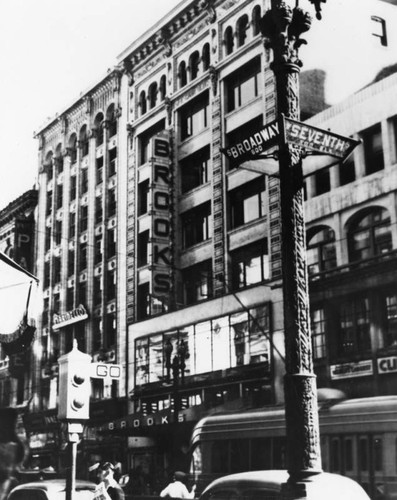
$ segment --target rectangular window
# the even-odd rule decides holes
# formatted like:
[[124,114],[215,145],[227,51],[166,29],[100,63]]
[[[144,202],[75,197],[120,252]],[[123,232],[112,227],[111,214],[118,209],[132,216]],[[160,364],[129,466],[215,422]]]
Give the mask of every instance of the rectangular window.
[[180,162],[181,178],[181,184],[182,194],[208,182],[209,180],[210,147],[211,146],[206,146],[206,147],[196,152],[184,159]]
[[56,245],[60,245],[62,241],[62,221],[60,220],[56,220],[55,222],[55,226],[54,233],[55,241]]
[[330,180],[330,173],[329,169],[322,169],[324,170],[320,170],[314,174],[315,188],[315,196],[318,196],[325,193],[330,191],[331,187]]
[[45,232],[45,251],[47,251],[50,249],[51,245],[51,227],[46,227]]
[[116,190],[117,189],[113,188],[108,190],[108,217],[112,217],[116,214],[117,204],[116,194]]
[[54,257],[53,261],[54,267],[54,283],[59,283],[61,280],[61,258],[59,257]]
[[63,205],[63,185],[61,184],[59,185],[57,185],[56,206],[57,209],[60,209]]
[[139,135],[138,139],[139,155],[139,166],[140,166],[147,162],[150,158],[150,151],[151,139],[153,138],[165,129],[165,120],[162,120],[147,130],[143,133]]
[[78,291],[78,297],[79,303],[84,304],[86,304],[87,296],[87,282],[85,281],[83,282],[79,282]]
[[73,249],[69,249],[68,254],[68,277],[72,276],[74,273],[74,259],[75,253]]
[[383,149],[382,140],[381,126],[382,125],[378,124],[362,132],[362,136],[364,149],[365,163],[365,169],[366,175],[368,175],[383,169],[384,165]]
[[103,163],[104,165],[103,157],[100,157],[96,159],[96,183],[97,185],[102,183],[103,181]]
[[209,126],[209,100],[208,91],[206,93],[191,101],[182,108],[179,113],[181,136],[181,140],[184,140],[197,134]]
[[352,353],[362,353],[367,351],[371,348],[369,331],[370,327],[369,315],[370,313],[370,304],[368,298],[358,298],[348,301],[341,305],[340,312],[340,330],[338,352],[341,355],[348,355]]
[[114,269],[112,269],[107,271],[106,282],[106,301],[110,301],[116,298],[116,273]]
[[50,264],[49,262],[45,262],[44,267],[44,287],[46,288],[50,286],[50,275],[51,277],[50,270]]
[[76,215],[74,212],[70,212],[69,217],[69,237],[70,239],[75,237],[76,231]]
[[81,194],[83,194],[87,192],[88,190],[88,169],[86,168],[82,168],[80,174],[80,186]]
[[102,248],[103,242],[102,235],[95,235],[94,246],[94,265],[99,264],[102,260]]
[[109,259],[115,256],[116,254],[116,230],[114,228],[107,230],[107,258]]
[[82,270],[86,268],[87,266],[87,244],[88,243],[84,242],[80,244],[80,261],[79,259],[80,266],[80,270]]
[[46,216],[50,215],[52,212],[52,207],[53,195],[52,191],[48,191],[47,193],[46,206]]
[[103,220],[103,213],[102,198],[98,196],[98,197],[95,198],[95,224],[98,224],[102,222]]
[[72,287],[68,287],[66,293],[66,308],[68,312],[74,308],[74,288]]
[[87,230],[88,228],[88,206],[86,205],[82,205],[80,209],[80,231],[83,232]]
[[264,176],[244,185],[240,186],[229,193],[230,218],[231,224],[231,228],[235,228],[262,217],[266,214],[265,197],[265,178]]
[[95,276],[94,279],[94,287],[93,294],[94,306],[97,306],[101,304],[102,296],[102,277],[100,276]]
[[349,158],[344,163],[339,165],[339,181],[341,186],[345,185],[349,183],[354,182],[356,178],[354,158],[352,153]]
[[75,200],[77,192],[77,181],[76,176],[71,176],[70,179],[70,201]]
[[212,268],[211,261],[205,261],[183,270],[182,273],[185,292],[185,305],[191,304],[210,298],[212,295]]
[[238,70],[230,77],[226,80],[227,92],[227,111],[231,111],[235,109],[243,106],[260,95],[262,87],[262,80],[260,58],[255,58],[255,59]]
[[386,296],[386,313],[387,327],[386,340],[385,342],[386,346],[393,346],[397,345],[397,294],[391,294]]
[[187,248],[194,245],[207,240],[211,238],[212,234],[212,225],[211,206],[209,202],[208,202],[185,213],[181,216],[182,220],[182,228],[183,248]]
[[108,172],[110,177],[116,174],[117,170],[117,149],[116,147],[109,150],[109,170]]
[[149,263],[148,258],[149,260],[149,230],[143,232],[138,235],[138,267],[140,267],[148,264]]
[[326,346],[325,317],[323,308],[312,308],[310,312],[311,312],[311,321],[312,339],[312,343],[313,357],[315,360],[324,358],[326,354]]
[[104,348],[108,349],[114,346],[116,342],[117,325],[116,314],[114,313],[108,313],[105,317],[104,341]]
[[146,180],[138,184],[138,216],[140,216],[147,213],[148,212],[149,202],[149,180]]
[[269,278],[269,258],[267,250],[267,242],[265,241],[243,247],[231,253],[232,269],[232,277],[233,289],[240,289],[263,281]]

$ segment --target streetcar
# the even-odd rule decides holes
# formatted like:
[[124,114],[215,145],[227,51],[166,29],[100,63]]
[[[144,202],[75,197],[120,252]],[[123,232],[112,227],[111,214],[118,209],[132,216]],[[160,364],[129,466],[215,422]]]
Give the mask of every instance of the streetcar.
[[[368,398],[319,401],[320,438],[323,470],[347,476],[361,484],[372,500],[397,500],[397,396],[381,396]],[[201,492],[214,478],[234,473],[248,471],[286,468],[285,418],[283,406],[275,406],[232,413],[213,414],[199,421],[193,430],[191,442],[192,457],[191,462],[191,476],[197,484],[197,491]]]

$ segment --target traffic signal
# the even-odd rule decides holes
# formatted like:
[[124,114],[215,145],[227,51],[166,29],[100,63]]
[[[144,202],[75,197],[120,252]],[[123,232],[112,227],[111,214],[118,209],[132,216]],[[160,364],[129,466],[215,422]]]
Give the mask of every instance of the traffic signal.
[[91,361],[91,357],[77,349],[77,342],[74,341],[73,350],[58,359],[59,367],[58,409],[58,418],[61,420],[84,420],[89,418],[89,409],[91,386],[90,371]]

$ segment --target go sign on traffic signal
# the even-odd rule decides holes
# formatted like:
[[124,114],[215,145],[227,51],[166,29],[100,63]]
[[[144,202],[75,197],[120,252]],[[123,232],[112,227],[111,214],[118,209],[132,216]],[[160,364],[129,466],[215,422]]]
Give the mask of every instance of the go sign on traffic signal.
[[84,420],[89,418],[89,408],[91,388],[90,373],[91,357],[77,349],[77,343],[74,343],[73,350],[59,358],[59,385],[58,418],[61,420]]

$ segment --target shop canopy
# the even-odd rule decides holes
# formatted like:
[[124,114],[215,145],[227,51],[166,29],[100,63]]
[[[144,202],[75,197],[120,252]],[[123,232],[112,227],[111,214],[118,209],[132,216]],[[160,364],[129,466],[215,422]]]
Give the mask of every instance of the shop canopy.
[[4,253],[0,252],[0,340],[5,354],[9,355],[24,351],[29,347],[33,339],[35,328],[33,325],[33,306],[37,290],[38,279],[10,258]]

